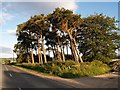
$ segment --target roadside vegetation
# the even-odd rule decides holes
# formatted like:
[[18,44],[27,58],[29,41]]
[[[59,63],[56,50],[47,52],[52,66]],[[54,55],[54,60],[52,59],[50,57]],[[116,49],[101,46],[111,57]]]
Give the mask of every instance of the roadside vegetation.
[[17,28],[16,33],[18,42],[15,44],[14,49],[15,54],[16,52],[17,58],[16,57],[17,64],[15,65],[30,69],[53,75],[56,75],[62,77],[70,78],[77,77],[90,76],[102,74],[111,71],[111,59],[115,58],[117,54],[116,54],[115,50],[120,48],[120,36],[118,33],[119,28],[117,27],[118,21],[114,18],[116,17],[111,17],[101,14],[90,15],[90,16],[82,18],[81,15],[75,14],[70,10],[62,8],[56,8],[53,12],[47,15],[42,14],[38,15],[31,16],[29,20],[18,25]]
[[103,74],[109,72],[111,70],[109,66],[101,62],[102,61],[95,60],[91,62],[80,63],[76,63],[76,62],[71,60],[67,60],[66,62],[61,61],[57,60],[59,61],[55,60],[57,61],[52,61],[47,63],[43,65],[39,65],[38,63],[34,64],[29,64],[25,63],[15,65],[18,66],[29,69],[44,73],[52,75],[59,76],[65,78],[75,78],[80,77],[91,76]]

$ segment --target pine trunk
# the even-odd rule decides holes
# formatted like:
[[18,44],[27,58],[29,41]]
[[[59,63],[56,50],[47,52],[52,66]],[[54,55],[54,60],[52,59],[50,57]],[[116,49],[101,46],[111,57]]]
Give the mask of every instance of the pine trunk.
[[65,58],[64,53],[61,46],[60,47],[62,56],[62,60],[65,61]]
[[40,39],[38,39],[38,55],[39,63],[42,64],[43,64],[41,51],[40,48]]
[[44,63],[47,63],[46,56],[46,51],[44,47],[44,40],[42,40],[42,48],[44,56]]
[[61,55],[58,49],[59,46],[58,45],[56,46],[57,52],[57,58],[58,60],[62,60],[61,57]]
[[75,47],[73,41],[70,41],[71,46],[71,50],[75,61],[78,62],[79,62],[76,50],[75,51]]
[[77,40],[73,39],[74,40],[75,48],[78,58],[80,61],[80,62],[84,62],[83,61],[80,55],[79,51],[76,46],[76,41]]
[[75,41],[69,31],[68,34],[70,38],[71,51],[72,51],[74,59],[76,62],[80,62],[79,61],[76,48]]
[[32,64],[34,64],[34,58],[33,53],[33,49],[31,47],[31,54]]
[[[60,37],[58,35],[58,44],[60,45],[58,45],[61,51],[60,56],[63,56],[61,57],[63,58],[60,57],[61,60],[65,61],[65,57],[63,52],[61,43],[60,42]],[[61,55],[61,54],[62,54],[63,55]]]

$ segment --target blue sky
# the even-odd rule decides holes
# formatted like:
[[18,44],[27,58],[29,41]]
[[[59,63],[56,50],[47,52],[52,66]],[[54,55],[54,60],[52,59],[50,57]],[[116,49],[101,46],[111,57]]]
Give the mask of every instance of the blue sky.
[[4,2],[0,3],[0,7],[2,8],[0,12],[0,29],[1,27],[0,34],[0,57],[11,57],[13,56],[12,51],[13,48],[15,43],[17,43],[16,36],[15,37],[15,32],[17,28],[17,25],[24,22],[29,19],[30,16],[34,16],[33,15],[42,13],[47,14],[51,12],[57,7],[63,7],[68,9],[72,9],[75,13],[80,14],[84,17],[97,13],[102,13],[111,17],[116,17],[117,20],[118,18],[118,2],[75,2],[75,0],[71,1],[73,2],[43,2],[24,2]]
[[76,12],[79,13],[84,17],[85,15],[85,17],[91,15],[89,14],[102,13],[109,16],[114,17],[115,16],[117,20],[118,18],[118,3],[116,2],[80,2],[82,3],[77,3],[78,7],[79,5],[79,10],[78,8]]

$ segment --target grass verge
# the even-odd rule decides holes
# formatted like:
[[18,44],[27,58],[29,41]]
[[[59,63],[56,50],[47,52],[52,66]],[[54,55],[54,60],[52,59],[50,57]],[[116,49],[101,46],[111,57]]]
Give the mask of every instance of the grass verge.
[[18,66],[28,70],[35,71],[38,73],[51,76],[57,76],[65,78],[76,78],[81,77],[92,76],[104,74],[110,71],[111,69],[108,65],[101,62],[102,61],[95,60],[92,62],[77,63],[71,60],[68,60],[64,62],[62,61],[55,61],[49,62],[45,64],[41,65],[37,63],[35,64],[21,63],[23,64],[16,64],[16,66]]

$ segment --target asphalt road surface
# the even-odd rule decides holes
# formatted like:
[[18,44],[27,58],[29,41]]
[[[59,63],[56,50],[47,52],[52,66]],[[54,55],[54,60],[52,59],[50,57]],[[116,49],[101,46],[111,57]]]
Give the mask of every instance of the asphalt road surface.
[[[33,75],[26,72],[17,68],[13,67],[9,65],[0,65],[0,70],[2,67],[2,72],[1,71],[0,75],[2,74],[2,88],[16,88],[18,90],[22,90],[22,88],[72,88],[72,87],[56,81],[55,80],[47,79]],[[1,81],[1,77],[0,79]]]

